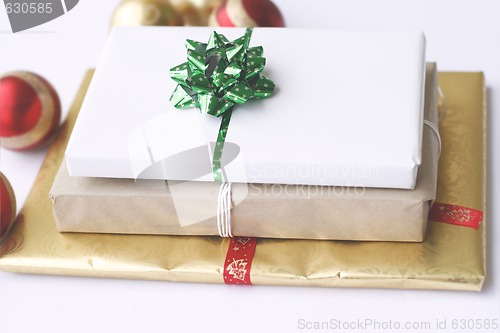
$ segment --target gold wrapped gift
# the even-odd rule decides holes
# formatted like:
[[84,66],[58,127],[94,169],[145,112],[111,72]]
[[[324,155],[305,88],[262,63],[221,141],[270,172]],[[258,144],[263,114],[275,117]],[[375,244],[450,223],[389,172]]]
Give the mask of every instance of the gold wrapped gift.
[[[448,111],[440,125],[443,143],[439,169],[437,197],[433,216],[445,222],[429,221],[425,242],[419,243],[326,241],[258,239],[255,244],[255,253],[249,274],[252,284],[345,287],[366,287],[432,289],[480,290],[485,277],[485,224],[480,222],[485,210],[485,87],[482,73],[440,73],[439,81],[446,97]],[[19,272],[198,282],[224,283],[226,257],[231,240],[214,237],[121,235],[61,233],[57,231],[48,194],[63,157],[65,147],[92,75],[89,71],[71,109],[70,113],[58,136],[51,146],[32,190],[9,236],[0,246],[0,266],[2,270]]]
[[[412,190],[322,186],[311,186],[264,184],[232,184],[233,197],[245,198],[231,209],[232,234],[251,237],[311,239],[402,241],[423,241],[430,205],[435,198],[438,167],[438,135],[425,125],[423,136],[422,164],[419,168],[416,187]],[[66,163],[62,163],[50,193],[53,203],[53,210],[58,230],[65,232],[185,235],[218,235],[216,212],[219,183],[201,182],[183,182],[172,187],[164,181],[70,177],[66,167]],[[425,119],[437,125],[437,72],[435,64],[431,63],[427,65],[425,95]],[[186,214],[202,216],[197,223],[183,226],[178,207]],[[183,186],[179,195],[179,186]]]

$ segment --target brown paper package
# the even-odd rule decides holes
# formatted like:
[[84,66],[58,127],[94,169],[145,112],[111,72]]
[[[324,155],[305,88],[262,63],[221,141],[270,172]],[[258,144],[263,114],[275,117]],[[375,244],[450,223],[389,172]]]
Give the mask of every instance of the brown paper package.
[[[424,242],[420,243],[257,239],[255,255],[250,272],[253,285],[282,285],[342,287],[471,290],[480,290],[485,279],[486,229],[486,110],[484,76],[479,72],[439,73],[439,82],[445,96],[448,111],[440,124],[443,145],[440,160],[436,202],[479,210],[484,213],[483,221],[478,230],[464,226],[452,225],[430,220]],[[225,283],[222,274],[230,241],[219,237],[92,234],[80,233],[59,233],[56,228],[48,193],[63,159],[65,148],[94,71],[89,71],[85,77],[64,124],[50,147],[35,183],[9,235],[0,246],[0,270],[27,273],[194,282]]]
[[[279,238],[395,241],[422,241],[425,233],[429,208],[435,197],[438,165],[438,142],[436,133],[424,125],[422,163],[418,172],[416,188],[411,190],[313,186],[247,184],[232,184],[233,197],[241,197],[249,190],[243,201],[231,210],[231,222],[234,235],[256,237]],[[195,182],[183,183],[182,192],[163,181],[70,177],[63,162],[50,193],[53,203],[53,210],[58,230],[64,232],[187,235],[218,235],[216,214],[219,183]],[[425,91],[425,118],[437,126],[437,74],[435,64],[427,64]],[[182,227],[178,213],[180,208],[184,214],[202,214],[213,217],[194,224]]]

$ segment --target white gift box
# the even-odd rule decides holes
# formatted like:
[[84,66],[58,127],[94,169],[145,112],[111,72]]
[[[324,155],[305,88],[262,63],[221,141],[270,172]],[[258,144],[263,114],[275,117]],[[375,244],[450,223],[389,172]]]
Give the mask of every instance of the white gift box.
[[[226,180],[233,182],[377,187],[410,189],[414,187],[421,156],[423,117],[423,91],[425,75],[425,38],[420,32],[376,32],[258,28],[253,31],[250,46],[263,46],[266,63],[264,74],[274,81],[276,88],[271,98],[234,106],[222,158]],[[190,39],[206,43],[214,28],[154,27],[116,28],[112,31],[74,128],[66,153],[67,167],[71,176],[212,181],[211,158],[221,119],[203,114],[196,108],[178,110],[168,101],[177,84],[169,76],[169,69],[186,61],[185,39]],[[232,41],[244,34],[244,29],[216,28]]]

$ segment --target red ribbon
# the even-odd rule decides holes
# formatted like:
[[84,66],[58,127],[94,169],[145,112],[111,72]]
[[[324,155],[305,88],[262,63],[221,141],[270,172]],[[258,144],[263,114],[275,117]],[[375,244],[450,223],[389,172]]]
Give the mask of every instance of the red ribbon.
[[224,270],[223,274],[225,284],[244,284],[251,285],[250,274],[251,268],[256,246],[256,238],[252,237],[232,237],[230,241],[224,265]]
[[461,206],[439,203],[434,203],[432,207],[429,215],[429,219],[438,222],[474,228],[474,229],[478,230],[483,220],[483,212],[473,209]]

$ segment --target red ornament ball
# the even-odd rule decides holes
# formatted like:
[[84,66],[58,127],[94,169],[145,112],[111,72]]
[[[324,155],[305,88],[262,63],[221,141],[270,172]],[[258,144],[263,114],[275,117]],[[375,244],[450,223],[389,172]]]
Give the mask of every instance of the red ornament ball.
[[5,235],[12,225],[14,221],[16,213],[16,202],[13,190],[7,178],[0,171],[0,240]]
[[285,25],[283,17],[280,11],[272,1],[268,0],[227,0],[220,6],[212,11],[209,21],[209,26],[234,27],[246,27],[250,28],[255,27],[284,27]]
[[0,145],[5,148],[13,150],[21,151],[33,149],[39,147],[48,141],[57,130],[61,116],[61,107],[59,98],[53,86],[46,80],[37,74],[25,71],[16,71],[5,74],[0,77]]

